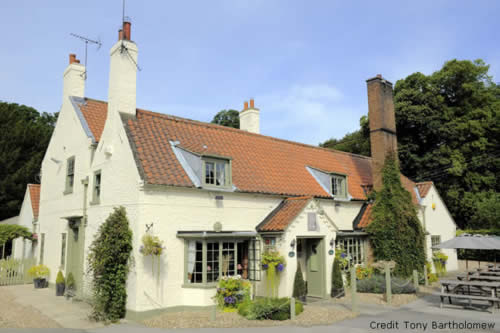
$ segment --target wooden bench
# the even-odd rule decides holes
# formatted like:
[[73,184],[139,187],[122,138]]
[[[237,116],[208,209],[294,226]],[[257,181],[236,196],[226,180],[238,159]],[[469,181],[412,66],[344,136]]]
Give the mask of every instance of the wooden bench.
[[462,294],[457,294],[445,293],[439,292],[441,293],[433,293],[433,295],[441,296],[440,297],[440,308],[443,308],[443,302],[445,297],[449,297],[449,304],[453,304],[451,302],[451,298],[466,299],[470,300],[469,301],[469,306],[471,306],[472,299],[473,300],[475,300],[488,301],[492,309],[491,313],[495,313],[493,312],[494,307],[495,303],[500,310],[500,300],[499,298],[483,296],[472,295]]

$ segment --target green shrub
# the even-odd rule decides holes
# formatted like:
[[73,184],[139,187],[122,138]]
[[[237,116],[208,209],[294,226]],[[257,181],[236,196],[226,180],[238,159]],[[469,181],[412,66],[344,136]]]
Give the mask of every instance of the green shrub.
[[[290,319],[290,298],[259,298],[253,301],[254,302],[249,301],[242,303],[238,308],[238,313],[246,318],[250,320],[285,320]],[[298,316],[303,310],[303,306],[301,302],[296,300],[295,305],[295,312]]]
[[435,267],[437,276],[442,276],[446,274],[446,263],[449,257],[442,252],[440,251],[435,251],[434,250],[432,259]]
[[[343,282],[341,268],[341,264],[340,255],[336,256],[333,263],[332,274],[332,285],[331,296],[334,297],[340,296],[343,292]],[[339,253],[339,250],[335,252]]]
[[68,289],[69,290],[75,290],[76,288],[76,286],[73,274],[72,275],[72,272],[68,273],[66,281],[66,286]]
[[49,268],[47,266],[40,264],[42,265],[32,266],[28,271],[28,273],[31,277],[36,278],[45,278],[49,276],[50,272]]
[[292,296],[296,298],[300,298],[306,296],[307,293],[306,288],[305,282],[303,278],[303,274],[302,273],[300,264],[298,262],[297,269],[297,270],[295,274],[294,285],[293,294]]
[[31,231],[26,227],[21,225],[9,224],[0,224],[0,244],[3,244],[11,240],[15,239],[19,237],[23,237],[25,239],[32,239],[33,235]]
[[56,278],[56,284],[65,284],[65,279],[63,273],[60,271],[59,271]]
[[[357,288],[358,292],[363,293],[373,293],[380,294],[386,292],[386,283],[384,275],[375,274],[368,278],[357,281]],[[391,288],[392,294],[407,294],[416,293],[415,288],[411,280],[397,277],[391,277]]]
[[132,232],[129,227],[129,224],[124,207],[116,208],[99,228],[91,245],[88,258],[88,271],[91,276],[93,297],[91,318],[95,320],[99,320],[115,322],[126,315],[126,303],[127,297],[126,284],[129,271],[129,266],[130,254],[132,250]]

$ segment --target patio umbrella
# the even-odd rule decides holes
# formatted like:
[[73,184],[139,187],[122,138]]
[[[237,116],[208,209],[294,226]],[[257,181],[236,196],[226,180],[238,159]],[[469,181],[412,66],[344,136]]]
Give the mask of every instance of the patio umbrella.
[[[464,249],[487,250],[500,250],[500,237],[481,235],[462,234],[461,235],[449,240],[434,246],[431,248],[438,249]],[[468,271],[468,259],[466,259],[466,268]],[[496,257],[495,259],[495,267],[496,265]]]

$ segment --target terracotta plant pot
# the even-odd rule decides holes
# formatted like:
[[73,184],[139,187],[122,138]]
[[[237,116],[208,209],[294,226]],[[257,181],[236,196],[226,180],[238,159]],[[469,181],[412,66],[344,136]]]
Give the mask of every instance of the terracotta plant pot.
[[56,284],[56,296],[63,296],[64,294],[65,288],[65,284],[63,283],[58,283],[60,284]]

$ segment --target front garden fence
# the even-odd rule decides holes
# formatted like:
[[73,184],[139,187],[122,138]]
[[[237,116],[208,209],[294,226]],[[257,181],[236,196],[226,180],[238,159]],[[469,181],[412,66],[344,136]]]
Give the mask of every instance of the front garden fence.
[[12,285],[32,283],[33,281],[28,272],[29,269],[36,264],[36,260],[34,258],[24,259],[16,259],[11,258],[0,260],[0,286]]

